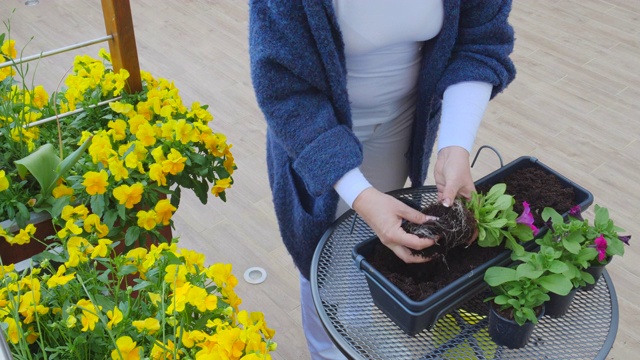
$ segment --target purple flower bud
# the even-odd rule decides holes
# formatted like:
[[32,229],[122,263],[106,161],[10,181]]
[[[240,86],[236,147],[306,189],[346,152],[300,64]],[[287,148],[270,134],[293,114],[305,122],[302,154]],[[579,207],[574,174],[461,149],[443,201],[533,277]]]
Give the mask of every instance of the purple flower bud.
[[631,236],[632,235],[627,235],[625,236],[620,236],[618,237],[621,241],[627,245],[631,245],[629,243]]
[[577,206],[572,207],[569,212],[569,216],[570,216],[577,219],[581,221],[584,221],[583,217],[581,215],[581,209],[579,205],[575,205]]

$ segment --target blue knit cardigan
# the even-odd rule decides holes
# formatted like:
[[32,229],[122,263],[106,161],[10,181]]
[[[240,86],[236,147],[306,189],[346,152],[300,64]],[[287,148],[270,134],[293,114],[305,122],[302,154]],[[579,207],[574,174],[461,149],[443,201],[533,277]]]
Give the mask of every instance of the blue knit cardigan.
[[[267,122],[267,158],[269,179],[276,213],[282,238],[297,267],[306,278],[310,278],[310,266],[314,251],[322,235],[333,221],[339,197],[332,187],[345,173],[361,164],[363,158],[361,145],[351,129],[352,123],[346,85],[346,70],[343,43],[331,0],[250,0],[249,49],[252,80],[257,100]],[[425,179],[439,124],[440,103],[444,90],[450,85],[464,81],[484,81],[494,85],[492,97],[504,89],[515,76],[515,67],[508,57],[513,48],[514,32],[508,22],[511,0],[444,0],[444,23],[440,34],[423,46],[422,63],[418,83],[418,98],[409,154],[411,186],[421,186]]]

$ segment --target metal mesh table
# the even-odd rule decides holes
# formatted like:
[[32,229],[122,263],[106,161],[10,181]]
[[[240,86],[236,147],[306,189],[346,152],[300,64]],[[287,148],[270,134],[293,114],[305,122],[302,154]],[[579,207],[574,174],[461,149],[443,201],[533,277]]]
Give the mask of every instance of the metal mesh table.
[[[352,249],[358,243],[372,237],[374,233],[363,220],[351,209],[338,219],[322,238],[314,255],[311,272],[312,295],[320,318],[332,339],[346,356],[356,359],[557,359],[604,359],[613,345],[618,325],[618,311],[617,300],[611,279],[606,271],[594,289],[588,292],[578,291],[569,311],[564,317],[557,319],[543,317],[536,327],[528,345],[520,349],[509,349],[492,343],[487,331],[489,305],[482,301],[488,294],[481,293],[440,319],[431,330],[425,330],[412,337],[407,335],[374,305],[364,276],[356,266],[352,256]],[[391,195],[423,205],[432,200],[433,186],[395,191]]]

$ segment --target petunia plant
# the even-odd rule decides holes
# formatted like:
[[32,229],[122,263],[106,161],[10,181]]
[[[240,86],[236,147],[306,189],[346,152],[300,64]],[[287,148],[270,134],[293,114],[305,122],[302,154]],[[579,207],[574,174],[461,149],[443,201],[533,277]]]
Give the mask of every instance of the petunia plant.
[[572,282],[564,275],[568,267],[561,259],[561,252],[548,247],[535,252],[524,252],[518,255],[514,254],[513,259],[517,261],[517,265],[513,268],[509,267],[494,266],[486,270],[484,277],[485,282],[492,288],[494,295],[489,297],[484,301],[492,301],[499,310],[503,313],[506,318],[511,319],[522,325],[527,321],[536,323],[544,302],[548,301],[550,292],[566,296],[572,288]]
[[178,247],[177,240],[145,248],[134,248],[126,252],[115,252],[116,243],[104,237],[110,230],[98,223],[98,217],[79,206],[67,211],[67,215],[78,220],[79,232],[59,233],[50,249],[56,250],[40,254],[28,269],[18,273],[13,265],[0,265],[0,329],[8,343],[14,359],[50,359],[61,358],[94,359],[271,359],[270,352],[276,348],[273,338],[275,331],[268,327],[261,312],[250,312],[240,309],[241,300],[234,291],[237,281],[230,264],[218,263],[206,265],[204,254]]
[[[174,83],[141,70],[142,92],[126,93],[125,86],[129,73],[125,70],[113,71],[108,53],[101,49],[98,58],[82,55],[75,58],[71,74],[64,79],[64,86],[50,95],[42,86],[28,86],[26,80],[28,67],[18,63],[0,69],[0,179],[0,220],[11,220],[20,229],[15,232],[0,228],[0,236],[12,245],[22,240],[32,229],[27,227],[31,212],[48,212],[56,221],[57,231],[78,231],[73,222],[65,218],[63,211],[66,207],[84,205],[110,229],[109,237],[113,240],[122,240],[130,247],[137,240],[165,241],[161,228],[172,225],[171,216],[179,206],[181,195],[185,189],[193,191],[202,203],[207,203],[210,193],[226,202],[226,192],[233,184],[232,175],[236,168],[235,161],[225,135],[212,130],[210,123],[213,117],[206,106],[194,101],[191,105],[184,104]],[[3,33],[0,61],[11,61],[17,57],[15,42]]]
[[506,184],[499,183],[492,186],[486,194],[474,192],[470,200],[466,202],[466,206],[473,214],[477,222],[478,232],[478,245],[484,247],[494,247],[505,243],[505,247],[519,254],[525,250],[520,243],[532,240],[537,231],[533,223],[533,219],[530,213],[529,206],[525,202],[525,210],[520,216],[512,209],[515,202],[513,196],[506,194]]
[[585,271],[589,266],[594,265],[606,264],[616,255],[620,256],[624,255],[625,245],[629,246],[630,235],[623,236],[618,234],[625,230],[616,226],[610,216],[607,208],[595,204],[595,217],[592,224],[588,219],[584,219],[578,206],[571,209],[567,221],[552,208],[545,208],[542,213],[542,217],[547,223],[549,230],[544,237],[535,240],[539,245],[553,248],[562,253],[561,259],[569,266],[565,274],[573,283],[575,288],[593,283],[593,277]]

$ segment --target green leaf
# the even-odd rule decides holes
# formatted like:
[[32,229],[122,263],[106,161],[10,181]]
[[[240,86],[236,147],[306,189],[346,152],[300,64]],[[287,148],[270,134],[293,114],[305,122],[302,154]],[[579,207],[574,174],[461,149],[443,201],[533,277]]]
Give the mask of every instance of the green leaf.
[[579,242],[574,238],[569,237],[565,237],[561,240],[563,245],[566,250],[573,254],[578,254],[581,248],[581,246]]
[[561,214],[560,214],[554,209],[550,207],[545,207],[540,215],[545,222],[551,219],[552,223],[555,224],[560,224],[564,223],[564,219]]
[[133,274],[138,271],[137,267],[133,265],[126,265],[121,268],[118,271],[117,275],[120,277],[125,276],[131,274]]
[[609,222],[610,219],[608,209],[600,206],[596,204],[595,207],[595,220],[594,222],[596,227],[602,228],[607,226]]
[[127,229],[125,236],[125,245],[127,246],[131,246],[140,236],[141,228],[136,226],[132,226]]
[[92,212],[100,217],[102,217],[105,210],[105,204],[104,195],[97,194],[90,197],[90,202],[91,210]]
[[536,279],[540,277],[544,272],[543,270],[539,270],[535,269],[532,265],[527,263],[523,263],[523,264],[518,265],[516,269],[516,278],[519,279],[525,278],[532,279]]
[[506,195],[501,195],[495,202],[494,204],[494,208],[500,210],[504,210],[508,209],[512,206],[514,201],[512,196]]
[[502,219],[496,219],[486,224],[487,227],[495,228],[499,228],[497,229],[504,227],[507,223],[507,219],[500,218]]
[[573,286],[570,280],[565,276],[561,274],[553,274],[549,275],[543,276],[538,279],[538,284],[547,290],[551,292],[555,293],[559,295],[566,295],[572,290]]
[[492,200],[504,194],[505,194],[506,190],[507,187],[505,183],[498,183],[494,185],[493,185],[486,195],[485,198],[488,200]]
[[567,271],[568,270],[568,266],[563,262],[558,260],[554,260],[550,263],[549,270],[551,272],[557,274],[561,274]]
[[504,283],[517,280],[516,271],[517,270],[509,268],[503,267],[491,267],[485,271],[484,279],[490,287],[495,287],[504,284]]
[[141,282],[133,287],[133,290],[136,291],[144,289],[154,284],[150,283],[152,282],[146,281],[141,281]]

